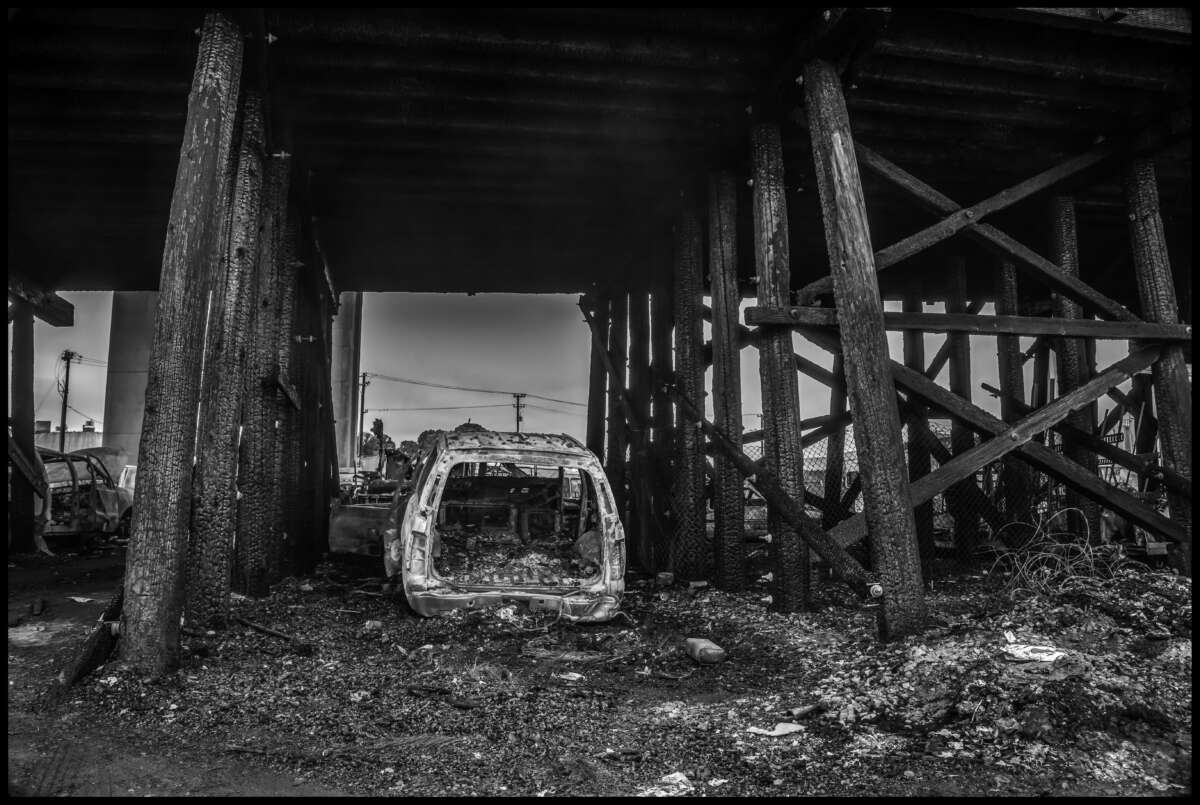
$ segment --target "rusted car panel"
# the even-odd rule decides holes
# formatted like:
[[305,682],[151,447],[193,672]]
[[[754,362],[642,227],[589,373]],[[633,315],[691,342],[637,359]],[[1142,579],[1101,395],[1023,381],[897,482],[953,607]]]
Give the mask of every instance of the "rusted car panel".
[[561,435],[471,432],[443,434],[422,458],[411,493],[398,494],[392,508],[392,523],[384,534],[384,565],[389,577],[401,583],[410,606],[420,614],[430,616],[457,609],[470,609],[511,602],[524,603],[532,610],[556,612],[569,621],[604,621],[616,614],[624,591],[625,550],[624,531],[599,460],[574,439]]
[[36,506],[37,516],[44,518],[44,534],[51,535],[85,534],[96,532],[112,534],[128,528],[132,504],[132,494],[127,490],[116,486],[104,465],[93,456],[79,453],[65,454],[39,447],[38,453],[44,467],[49,499],[48,511],[43,501],[39,500]]

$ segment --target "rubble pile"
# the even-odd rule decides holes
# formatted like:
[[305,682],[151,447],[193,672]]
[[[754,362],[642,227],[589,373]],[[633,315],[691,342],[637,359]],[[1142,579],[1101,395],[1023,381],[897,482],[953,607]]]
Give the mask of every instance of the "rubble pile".
[[[1132,794],[1190,791],[1191,580],[1143,568],[1128,568],[1100,585],[1081,581],[1069,595],[1009,597],[989,579],[978,576],[940,585],[927,599],[934,621],[925,633],[884,645],[875,639],[874,611],[831,585],[818,588],[819,610],[785,615],[768,610],[759,591],[733,594],[703,586],[630,577],[623,618],[584,627],[510,605],[425,619],[407,614],[370,579],[348,580],[326,568],[317,578],[281,584],[268,599],[235,601],[238,616],[297,638],[290,643],[246,627],[188,639],[188,665],[163,682],[142,681],[114,664],[83,685],[74,706],[93,723],[116,723],[172,745],[210,744],[217,753],[238,753],[303,779],[357,793],[571,795]],[[723,660],[707,665],[688,655],[688,639],[712,641],[726,652]],[[564,559],[566,539],[558,554],[539,549],[526,554]]]
[[514,532],[499,528],[452,524],[439,529],[440,543],[434,564],[438,574],[448,582],[465,584],[522,585],[579,585],[597,571],[597,563],[591,555],[583,556],[573,535],[557,534],[531,538],[526,545]]

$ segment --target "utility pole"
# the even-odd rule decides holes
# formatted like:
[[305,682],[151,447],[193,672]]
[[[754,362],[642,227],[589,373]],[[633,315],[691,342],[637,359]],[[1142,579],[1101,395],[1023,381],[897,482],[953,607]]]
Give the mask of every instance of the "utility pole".
[[62,402],[60,420],[59,452],[65,452],[66,420],[68,405],[70,366],[72,362],[76,357],[76,353],[70,350],[64,350],[61,357],[65,364],[65,373],[62,397]]
[[522,407],[524,407],[521,401],[526,395],[525,393],[513,393],[514,401],[514,407],[516,411],[516,432],[521,432],[521,424],[522,420],[521,411]]
[[365,443],[363,426],[365,414],[367,410],[365,404],[365,394],[366,388],[369,384],[368,377],[368,373],[363,372],[361,376],[360,389],[360,398],[361,402],[360,409],[360,418],[358,432],[359,445],[356,454],[360,459],[363,455]]

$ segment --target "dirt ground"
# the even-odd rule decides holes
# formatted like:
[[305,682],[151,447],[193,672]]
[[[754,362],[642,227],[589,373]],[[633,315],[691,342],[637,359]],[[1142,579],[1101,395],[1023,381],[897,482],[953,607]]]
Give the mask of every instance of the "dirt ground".
[[[286,580],[265,600],[234,600],[236,615],[295,637],[291,643],[238,624],[218,634],[187,636],[185,667],[163,681],[144,680],[113,662],[83,681],[60,706],[39,710],[39,695],[102,610],[123,570],[123,552],[110,548],[85,557],[9,557],[9,787],[14,793],[51,795],[420,795],[1187,795],[1191,788],[1191,580],[1135,566],[1101,585],[1080,584],[1053,598],[1003,595],[999,579],[976,575],[937,584],[929,599],[934,625],[927,633],[883,646],[874,639],[874,613],[831,582],[817,588],[817,611],[782,616],[765,609],[766,582],[738,595],[630,577],[623,615],[611,623],[576,627],[510,607],[424,620],[381,592],[372,566],[326,562],[312,578]],[[727,649],[725,662],[700,666],[682,649],[686,637],[708,637]],[[1003,647],[1029,643],[1063,649],[1056,661],[1009,660]]]

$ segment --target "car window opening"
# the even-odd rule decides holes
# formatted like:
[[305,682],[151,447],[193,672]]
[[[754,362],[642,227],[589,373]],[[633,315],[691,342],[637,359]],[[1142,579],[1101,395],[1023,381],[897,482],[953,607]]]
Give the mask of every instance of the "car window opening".
[[604,546],[595,482],[587,471],[578,468],[501,462],[464,462],[453,465],[447,475],[433,531],[434,572],[444,581],[456,585],[490,585],[548,587],[579,586],[599,580]]

